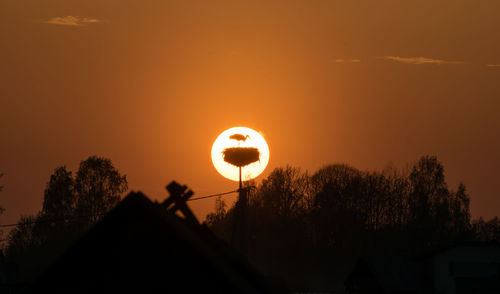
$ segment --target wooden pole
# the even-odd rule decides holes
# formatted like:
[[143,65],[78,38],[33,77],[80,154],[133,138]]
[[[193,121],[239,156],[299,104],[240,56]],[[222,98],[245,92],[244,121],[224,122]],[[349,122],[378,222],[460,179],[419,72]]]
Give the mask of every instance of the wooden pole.
[[242,168],[240,165],[239,170],[239,190],[241,194],[242,186]]
[[245,258],[248,254],[248,235],[247,212],[247,191],[242,186],[242,167],[239,167],[239,200],[240,212],[239,210],[240,216],[240,251]]

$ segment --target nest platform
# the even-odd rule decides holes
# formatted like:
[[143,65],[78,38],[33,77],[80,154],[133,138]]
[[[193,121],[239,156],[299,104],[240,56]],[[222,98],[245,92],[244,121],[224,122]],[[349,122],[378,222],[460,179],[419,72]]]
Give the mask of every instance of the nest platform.
[[260,160],[260,153],[257,148],[249,147],[230,147],[232,148],[227,148],[222,151],[224,159],[224,161],[230,164],[234,165],[238,167],[243,167],[250,164]]

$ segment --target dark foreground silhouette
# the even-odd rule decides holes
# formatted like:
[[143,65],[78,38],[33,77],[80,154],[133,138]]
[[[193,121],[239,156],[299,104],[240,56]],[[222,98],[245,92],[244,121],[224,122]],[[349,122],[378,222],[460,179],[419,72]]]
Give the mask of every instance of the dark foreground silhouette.
[[107,215],[94,226],[54,264],[40,276],[27,288],[28,292],[83,293],[158,293],[162,292],[171,293],[286,293],[285,289],[271,282],[255,270],[241,257],[214,236],[206,226],[199,224],[185,203],[192,193],[186,191],[186,187],[173,182],[168,187],[171,197],[161,204],[151,202],[144,194],[132,192]]
[[[261,269],[272,275],[283,277],[291,288],[298,291],[331,291],[343,293],[349,289],[355,293],[355,287],[347,287],[346,282],[361,257],[385,257],[389,259],[420,260],[430,252],[472,242],[483,248],[483,242],[500,241],[500,222],[497,217],[489,221],[470,219],[470,198],[463,183],[451,190],[445,179],[443,166],[434,156],[424,156],[405,170],[390,168],[383,171],[362,171],[344,164],[328,165],[311,175],[295,167],[276,168],[258,185],[250,184],[248,209],[249,259]],[[218,236],[230,242],[234,239],[233,225],[238,219],[238,206],[226,209],[223,199],[218,199],[216,211],[207,217],[207,223]],[[494,277],[500,277],[500,259],[496,253],[488,257],[497,269]],[[416,293],[422,288],[404,289],[408,293]],[[420,281],[420,277],[413,278]]]
[[[447,283],[486,293],[496,293],[500,275],[499,258],[500,220],[471,220],[469,206],[471,201],[464,184],[460,184],[454,191],[445,181],[443,165],[435,157],[425,156],[404,170],[362,171],[344,164],[329,165],[310,175],[295,167],[276,168],[260,183],[247,183],[244,188],[248,197],[243,219],[240,204],[227,208],[222,198],[217,199],[215,212],[207,216],[206,225],[200,225],[183,200],[193,195],[181,189],[179,196],[160,204],[154,204],[139,194],[130,195],[116,206],[126,186],[126,177],[119,174],[108,159],[93,157],[83,161],[75,177],[63,167],[56,169],[45,189],[43,210],[37,215],[23,218],[9,236],[4,258],[0,258],[0,285],[18,289],[33,284],[45,288],[56,279],[68,289],[76,289],[73,283],[85,285],[86,289],[93,287],[86,279],[118,292],[138,289],[141,279],[148,281],[143,287],[152,290],[171,277],[173,290],[192,274],[200,274],[210,268],[215,280],[229,278],[232,282],[217,290],[231,292],[242,285],[233,280],[250,279],[249,287],[258,291],[282,291],[280,287],[259,275],[257,271],[281,281],[289,288],[297,292],[376,293],[419,293],[433,290],[437,280],[429,282],[429,273],[442,273],[445,266]],[[233,248],[242,248],[241,227],[247,229],[245,250],[248,254],[245,262],[235,256]],[[192,269],[189,265],[174,265],[181,260],[203,263],[196,266],[203,270]],[[197,279],[189,279],[192,291],[198,289]],[[82,265],[73,271],[63,270],[73,263]],[[181,220],[171,210],[184,209]],[[214,270],[211,261],[224,264]],[[188,233],[178,233],[180,227],[188,229]],[[226,243],[218,242],[209,230]],[[440,265],[431,269],[428,264]],[[476,288],[478,284],[491,286]],[[464,268],[473,268],[468,273]]]
[[346,293],[465,293],[500,293],[500,277],[499,273],[500,257],[500,244],[496,242],[466,242],[435,250],[419,256],[407,257],[398,255],[365,256],[360,258],[345,280]]

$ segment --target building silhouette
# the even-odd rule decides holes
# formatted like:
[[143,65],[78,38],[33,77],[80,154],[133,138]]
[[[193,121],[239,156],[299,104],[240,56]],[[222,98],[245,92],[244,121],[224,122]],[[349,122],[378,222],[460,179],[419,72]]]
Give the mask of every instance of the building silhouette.
[[347,293],[395,293],[430,293],[453,294],[477,293],[486,294],[500,293],[500,244],[496,242],[472,242],[456,244],[435,250],[417,258],[406,258],[399,256],[382,256],[362,257],[347,278],[345,284]]
[[152,202],[141,192],[132,192],[107,215],[93,227],[30,287],[31,292],[49,291],[53,293],[151,293],[160,292],[165,293],[188,292],[222,293],[287,293],[286,289],[278,283],[274,283],[257,271],[242,257],[231,248],[213,235],[207,227],[192,219],[192,215],[185,217],[188,208],[185,203],[188,197],[182,194],[186,187],[174,183],[174,187],[170,186],[171,197],[161,204]]

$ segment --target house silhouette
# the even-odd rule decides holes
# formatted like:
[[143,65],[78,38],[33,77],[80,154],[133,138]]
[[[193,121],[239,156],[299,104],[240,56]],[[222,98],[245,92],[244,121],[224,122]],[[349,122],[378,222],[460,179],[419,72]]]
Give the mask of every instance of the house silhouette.
[[500,244],[496,242],[462,242],[436,249],[419,256],[412,257],[394,256],[369,256],[361,257],[345,281],[346,292],[354,294],[371,293],[395,293],[408,294],[431,293],[454,294],[482,293],[495,294],[500,293]]
[[160,292],[165,293],[188,292],[227,293],[287,293],[286,289],[280,284],[272,282],[256,270],[242,257],[226,244],[216,238],[206,226],[182,217],[172,211],[168,211],[165,206],[151,201],[141,192],[132,192],[94,226],[54,264],[32,284],[29,290],[33,292],[72,293],[151,293]]

